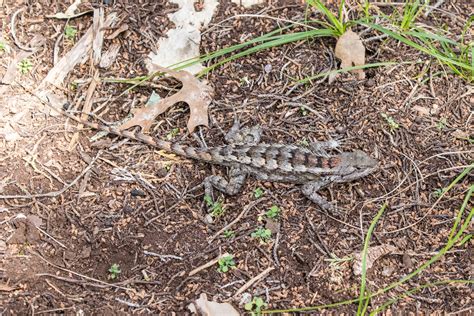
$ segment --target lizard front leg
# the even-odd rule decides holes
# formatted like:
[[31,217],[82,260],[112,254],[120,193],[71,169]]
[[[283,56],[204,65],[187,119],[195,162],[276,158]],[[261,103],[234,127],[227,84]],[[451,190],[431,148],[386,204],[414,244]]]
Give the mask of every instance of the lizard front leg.
[[205,194],[208,196],[212,197],[213,189],[214,188],[228,195],[234,195],[238,193],[241,189],[246,179],[247,174],[243,172],[238,168],[234,167],[230,169],[229,176],[229,181],[220,176],[215,175],[209,176],[204,180]]
[[303,194],[314,203],[321,207],[324,210],[329,211],[333,211],[335,210],[334,206],[323,197],[317,193],[319,190],[334,181],[333,177],[325,177],[318,180],[309,182],[303,185],[301,189]]

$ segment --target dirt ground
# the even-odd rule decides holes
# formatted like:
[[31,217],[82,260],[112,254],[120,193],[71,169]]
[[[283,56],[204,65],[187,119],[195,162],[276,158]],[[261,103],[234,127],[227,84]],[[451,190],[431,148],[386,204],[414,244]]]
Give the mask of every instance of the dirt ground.
[[[0,256],[0,315],[53,314],[114,314],[183,313],[203,293],[216,302],[230,302],[243,312],[242,295],[234,295],[248,281],[268,268],[274,268],[244,292],[264,299],[270,309],[284,309],[333,303],[358,297],[360,280],[347,259],[332,263],[327,259],[344,258],[360,253],[369,224],[384,203],[389,206],[374,230],[371,245],[391,245],[396,249],[377,260],[367,274],[367,288],[371,293],[397,281],[421,265],[446,244],[455,216],[473,179],[470,173],[436,204],[440,189],[447,187],[473,160],[472,136],[474,93],[473,87],[418,51],[386,38],[366,41],[367,63],[396,60],[396,65],[366,70],[366,79],[360,81],[351,74],[340,75],[331,85],[324,79],[303,85],[294,85],[295,80],[337,68],[333,37],[294,43],[262,51],[223,65],[204,77],[216,91],[209,109],[210,127],[200,127],[196,134],[210,146],[221,144],[236,115],[247,126],[259,124],[264,128],[263,141],[296,144],[333,139],[343,139],[341,151],[363,150],[379,161],[380,168],[373,174],[354,182],[332,185],[320,193],[337,205],[337,211],[328,214],[304,197],[294,185],[248,180],[242,192],[233,197],[215,193],[214,199],[222,202],[224,213],[210,224],[205,220],[207,210],[201,181],[210,174],[226,174],[224,169],[179,158],[143,144],[110,136],[92,142],[93,130],[76,128],[76,123],[51,113],[19,84],[0,85]],[[166,16],[177,7],[164,1],[141,0],[137,1],[110,1],[105,13],[117,12],[128,30],[103,45],[118,43],[122,47],[115,63],[109,69],[99,69],[99,78],[128,78],[146,74],[145,60],[157,41],[172,25]],[[15,11],[25,8],[17,17],[15,31],[18,42],[27,43],[38,33],[46,39],[45,46],[29,57],[34,67],[26,74],[15,78],[23,86],[35,88],[52,68],[55,51],[60,56],[73,47],[71,41],[57,41],[66,21],[44,17],[63,11],[71,4],[67,1],[21,1],[1,0],[2,39],[13,44],[10,22]],[[266,34],[284,23],[264,15],[294,21],[303,20],[307,11],[301,1],[276,1],[247,10],[223,0],[209,27],[203,31],[202,54]],[[462,284],[446,284],[421,290],[393,304],[392,311],[469,313],[472,306],[473,288]],[[376,307],[412,288],[431,282],[450,279],[473,279],[473,240],[451,251],[411,281],[371,300],[370,308]],[[153,91],[152,87],[140,87],[123,94],[130,85],[100,82],[93,95],[93,108],[107,122],[123,120],[134,106],[142,106]],[[446,1],[421,22],[427,25],[447,26],[458,35],[471,9],[466,1]],[[185,133],[189,107],[180,104],[158,118],[152,132],[163,139],[178,126],[179,130],[174,140],[199,146],[195,138]],[[87,61],[67,76],[61,91],[80,109],[95,71]],[[190,276],[190,272],[226,252],[233,254],[237,267],[224,274],[217,271],[217,264]],[[12,59],[21,51],[13,45],[12,50],[1,53],[0,77],[4,76]],[[68,21],[78,29],[79,39],[93,22],[91,14]],[[250,234],[264,225],[272,226],[272,240],[262,244]],[[273,204],[281,210],[276,222],[265,220],[263,215]],[[234,237],[213,236],[243,213],[232,227]],[[357,304],[330,309],[337,313],[355,314]],[[80,5],[83,10],[101,5],[100,0]],[[109,270],[114,263],[121,268],[114,280]],[[390,127],[382,113],[393,119],[400,127]],[[378,35],[372,31],[364,32],[364,40]],[[234,17],[243,13],[261,15],[257,17]],[[255,198],[257,187],[263,190],[263,197]],[[169,91],[155,89],[163,98]],[[176,84],[168,80],[163,85]]]

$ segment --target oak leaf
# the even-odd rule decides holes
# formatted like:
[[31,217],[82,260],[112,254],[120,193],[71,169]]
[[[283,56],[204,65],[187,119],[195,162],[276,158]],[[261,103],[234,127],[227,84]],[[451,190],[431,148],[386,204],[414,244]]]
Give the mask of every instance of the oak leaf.
[[[335,50],[335,54],[341,61],[341,69],[354,66],[360,66],[365,65],[365,47],[362,42],[358,34],[349,29],[338,39]],[[361,80],[365,78],[365,74],[363,69],[356,69],[352,70]]]
[[133,118],[118,127],[122,131],[134,126],[141,126],[143,132],[147,132],[150,128],[155,118],[166,111],[170,107],[179,102],[184,102],[188,104],[190,108],[190,117],[187,124],[188,131],[192,133],[197,126],[201,125],[208,126],[208,106],[212,100],[213,92],[212,88],[204,81],[200,81],[190,73],[186,71],[176,71],[159,66],[155,66],[157,70],[168,74],[182,82],[182,88],[176,93],[164,99],[154,97],[149,100],[146,107],[132,110]]

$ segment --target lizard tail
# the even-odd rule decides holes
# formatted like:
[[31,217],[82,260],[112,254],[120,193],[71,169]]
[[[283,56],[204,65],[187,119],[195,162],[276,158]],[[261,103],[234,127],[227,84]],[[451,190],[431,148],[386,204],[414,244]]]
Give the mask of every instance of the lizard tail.
[[153,147],[161,149],[183,157],[204,161],[212,162],[212,157],[208,150],[204,148],[197,148],[192,146],[188,146],[177,143],[174,143],[158,139],[140,132],[123,131],[117,128],[97,123],[86,121],[53,106],[49,104],[48,105],[56,111],[69,118],[90,128],[106,132],[117,136],[134,140],[144,143]]

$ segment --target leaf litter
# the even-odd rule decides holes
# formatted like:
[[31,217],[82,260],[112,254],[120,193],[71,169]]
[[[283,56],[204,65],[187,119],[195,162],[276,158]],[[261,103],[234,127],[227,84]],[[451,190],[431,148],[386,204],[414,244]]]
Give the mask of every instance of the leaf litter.
[[176,93],[166,98],[158,98],[156,94],[152,94],[146,106],[142,108],[132,110],[133,116],[130,120],[117,127],[122,131],[135,126],[140,126],[143,132],[148,132],[156,117],[163,113],[175,104],[179,102],[183,102],[189,105],[190,109],[190,117],[187,124],[188,131],[192,133],[196,127],[200,125],[208,127],[208,108],[213,96],[213,89],[208,85],[206,81],[200,81],[190,73],[186,71],[176,71],[159,66],[155,66],[158,71],[168,74],[182,82],[182,88]]
[[[341,64],[340,68],[342,69],[355,66],[361,66],[365,65],[365,47],[360,38],[358,34],[349,29],[338,39],[335,49],[335,54],[337,58],[341,59]],[[355,69],[350,72],[355,73],[360,80],[365,79],[365,74],[363,69]]]

